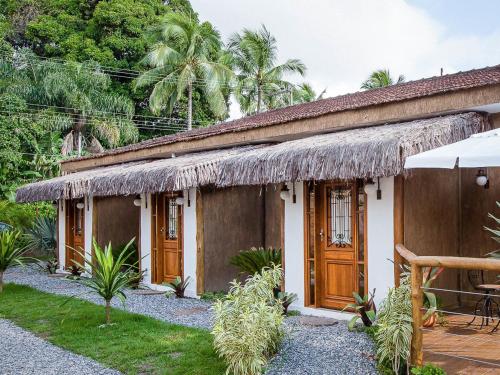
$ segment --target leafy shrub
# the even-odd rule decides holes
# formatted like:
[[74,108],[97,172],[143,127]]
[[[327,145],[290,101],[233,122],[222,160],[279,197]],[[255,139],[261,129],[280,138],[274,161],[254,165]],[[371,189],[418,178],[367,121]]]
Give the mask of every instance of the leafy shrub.
[[281,266],[282,262],[282,254],[281,249],[259,247],[259,248],[252,247],[250,250],[241,251],[238,255],[234,256],[230,259],[230,264],[231,264],[239,268],[242,273],[247,273],[252,276],[256,273],[261,273],[262,269],[271,267],[274,265]]
[[[500,243],[500,219],[490,213],[488,216],[495,221],[497,225],[498,225],[496,229],[485,227],[485,230],[489,231],[492,235],[493,233],[492,240],[493,238],[496,242]],[[489,257],[500,259],[500,250],[496,250],[488,254]],[[496,202],[497,205],[500,209],[500,202]]]
[[185,292],[186,289],[190,282],[191,281],[189,276],[184,280],[183,281],[180,277],[176,277],[175,281],[164,283],[164,285],[172,289],[177,298],[184,298]]
[[355,300],[355,303],[349,304],[343,309],[352,309],[358,314],[352,318],[348,324],[348,329],[353,330],[358,320],[361,319],[365,327],[371,327],[375,321],[376,317],[376,307],[374,301],[374,296],[376,289],[368,295],[362,297],[357,293],[353,291],[353,296]]
[[249,277],[244,285],[237,281],[232,281],[229,293],[225,299],[216,301],[214,305],[215,323],[212,333],[214,337],[214,345],[217,352],[228,364],[227,374],[242,375],[253,375],[260,374],[269,357],[276,352],[283,337],[283,310],[281,304],[275,299],[273,290],[275,286],[281,282],[282,270],[279,266],[275,265],[271,268],[265,268],[261,272]]
[[35,252],[51,253],[51,254],[55,253],[57,241],[57,232],[55,219],[50,217],[39,217],[35,218],[32,226],[26,230],[26,234],[27,246],[30,251]]
[[21,232],[14,230],[9,230],[0,232],[0,294],[3,290],[3,276],[5,271],[10,267],[16,264],[19,265],[23,265],[24,261],[27,259],[22,256],[25,252],[25,248],[19,246],[19,241],[21,237]]
[[10,200],[0,200],[0,221],[9,224],[17,229],[21,230],[32,226],[35,219],[38,216],[54,218],[56,213],[56,211],[52,204],[46,202],[40,203],[22,204],[18,204]]
[[394,373],[399,374],[401,368],[407,365],[410,354],[410,349],[412,333],[412,314],[411,293],[410,276],[409,272],[404,272],[401,278],[400,287],[390,288],[387,297],[382,304],[379,312],[378,321],[378,328],[375,337],[377,345],[377,354],[379,363],[390,362]]
[[213,302],[217,300],[219,300],[225,298],[226,294],[227,293],[223,291],[219,291],[217,292],[206,292],[201,295],[200,299]]
[[50,274],[55,274],[57,271],[58,266],[58,262],[57,258],[52,258],[46,261],[39,260],[38,262],[38,266],[44,271],[48,272]]
[[75,264],[73,264],[67,268],[68,273],[69,272],[71,276],[70,278],[74,278],[75,279],[79,278],[84,271],[85,271],[84,268],[79,265]]
[[129,281],[128,286],[133,289],[138,289],[140,284],[143,279],[146,272],[146,270],[138,271],[140,270],[133,269],[129,269]]
[[416,375],[446,375],[446,372],[441,368],[432,364],[426,364],[425,366],[421,367],[416,367],[412,368],[411,373],[411,374]]

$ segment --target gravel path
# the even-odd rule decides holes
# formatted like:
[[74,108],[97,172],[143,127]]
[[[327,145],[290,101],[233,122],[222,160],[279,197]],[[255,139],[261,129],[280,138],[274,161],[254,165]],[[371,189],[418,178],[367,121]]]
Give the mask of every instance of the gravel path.
[[5,375],[25,375],[29,374],[60,375],[72,375],[76,374],[81,375],[119,375],[120,372],[106,368],[94,361],[85,357],[70,352],[53,345],[29,332],[26,331],[6,320],[0,318],[0,355],[1,361],[0,370],[0,374]]
[[[154,318],[172,323],[188,326],[209,329],[212,325],[213,316],[210,310],[211,303],[201,300],[189,298],[179,299],[172,297],[167,298],[164,294],[145,295],[137,294],[139,291],[128,290],[126,292],[127,298],[124,307],[117,298],[112,300],[113,307],[124,309],[127,311],[150,316]],[[7,271],[5,275],[5,281],[30,286],[39,290],[61,295],[74,296],[98,304],[104,304],[104,300],[92,293],[89,293],[87,288],[73,281],[63,278],[53,278],[35,268],[29,267],[22,268],[17,267]]]
[[271,360],[265,375],[327,375],[334,374],[365,375],[378,374],[373,356],[374,348],[372,341],[366,334],[348,331],[346,322],[342,321],[330,326],[311,326],[301,323],[303,317],[291,317],[286,320],[286,327],[289,333],[285,339],[280,352]]
[[[340,321],[336,324],[328,326],[312,326],[308,324],[304,324],[308,317],[289,317],[285,322],[288,333],[280,351],[270,362],[266,375],[328,375],[332,374],[366,375],[377,374],[375,361],[373,357],[374,348],[370,338],[363,333],[349,332],[345,321]],[[210,302],[194,299],[186,299],[166,298],[163,294],[149,295],[139,295],[134,291],[127,291],[125,310],[146,315],[169,322],[189,326],[210,329],[213,319]],[[103,303],[100,299],[92,294],[87,293],[86,288],[68,280],[60,278],[51,278],[37,269],[27,268],[14,268],[6,273],[6,281],[30,286],[40,290],[52,293],[78,297],[99,304]],[[113,302],[113,307],[124,308],[118,300]],[[2,335],[0,330],[0,339]]]

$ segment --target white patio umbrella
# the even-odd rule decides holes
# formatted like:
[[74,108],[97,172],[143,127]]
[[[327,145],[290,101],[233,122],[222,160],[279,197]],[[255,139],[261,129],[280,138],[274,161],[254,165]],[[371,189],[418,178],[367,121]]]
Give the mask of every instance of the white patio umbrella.
[[405,169],[422,168],[438,168],[453,169],[457,166],[463,168],[473,168],[500,167],[500,128],[485,132],[476,134],[464,140],[428,151],[408,157],[405,162]]

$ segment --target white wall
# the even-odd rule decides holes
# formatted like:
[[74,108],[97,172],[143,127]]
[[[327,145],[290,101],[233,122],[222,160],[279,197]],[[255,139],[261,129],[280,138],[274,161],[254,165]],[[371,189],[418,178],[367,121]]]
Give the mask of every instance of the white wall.
[[[367,196],[367,233],[368,263],[368,286],[370,290],[377,289],[375,299],[378,305],[386,295],[388,288],[394,286],[394,272],[393,265],[388,259],[393,260],[394,236],[393,210],[394,194],[394,177],[380,179],[382,194],[382,200],[376,200],[376,185],[367,185],[365,189]],[[285,201],[285,288],[287,292],[297,293],[298,299],[290,308],[305,314],[329,317],[340,319],[350,319],[351,314],[329,309],[305,307],[304,291],[304,220],[303,183],[296,183],[296,204],[292,203],[292,196]],[[290,191],[292,191],[292,184],[288,184]]]
[[[85,197],[84,200],[85,207],[84,208],[84,246],[85,256],[86,260],[90,262],[92,258],[92,254],[93,230],[93,201],[94,203],[93,197]],[[85,265],[85,268],[90,272],[90,266]]]
[[65,225],[66,209],[64,200],[59,200],[58,205],[58,247],[59,263],[58,267],[61,272],[64,268],[65,264],[65,254],[66,256],[65,247],[66,240],[65,235],[66,230]]
[[197,266],[197,246],[196,235],[197,231],[196,224],[196,189],[189,189],[189,196],[190,204],[188,208],[188,190],[184,191],[184,213],[183,217],[184,223],[183,222],[184,235],[183,239],[184,263],[184,279],[190,276],[190,282],[185,292],[186,296],[193,297],[197,296],[196,272]]
[[367,195],[367,233],[368,239],[367,243],[368,259],[368,287],[371,292],[376,287],[375,302],[377,307],[387,294],[388,288],[394,286],[394,264],[389,260],[393,260],[394,246],[394,177],[380,178],[380,185],[382,193],[382,199],[377,201],[376,196],[377,184],[365,185],[365,191]]
[[145,272],[144,276],[143,283],[147,285],[152,285],[151,260],[151,245],[152,247],[151,236],[152,221],[151,212],[151,194],[141,194],[140,228],[140,258],[141,270]]

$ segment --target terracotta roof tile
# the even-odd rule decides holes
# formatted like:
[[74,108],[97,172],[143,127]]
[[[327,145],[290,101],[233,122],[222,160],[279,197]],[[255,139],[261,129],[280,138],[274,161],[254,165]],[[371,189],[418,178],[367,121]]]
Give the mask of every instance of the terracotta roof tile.
[[73,161],[81,159],[98,158],[105,155],[118,154],[136,150],[145,149],[156,146],[204,138],[219,134],[242,131],[254,128],[269,126],[303,119],[312,118],[337,112],[356,109],[371,106],[423,97],[500,83],[500,64],[496,66],[439,76],[398,84],[383,88],[357,92],[273,110],[214,125],[185,132],[160,137],[106,151],[102,153],[76,159],[70,159],[66,161]]

